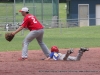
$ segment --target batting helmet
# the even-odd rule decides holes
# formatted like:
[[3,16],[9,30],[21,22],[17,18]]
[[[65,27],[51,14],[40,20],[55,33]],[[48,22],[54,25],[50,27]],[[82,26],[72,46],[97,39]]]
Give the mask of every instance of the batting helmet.
[[59,50],[57,46],[52,46],[51,48],[51,52],[59,52]]

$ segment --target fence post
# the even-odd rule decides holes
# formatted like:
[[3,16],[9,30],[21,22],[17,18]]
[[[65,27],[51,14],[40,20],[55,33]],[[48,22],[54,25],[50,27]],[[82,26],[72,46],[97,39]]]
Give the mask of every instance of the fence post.
[[25,7],[25,0],[23,0],[23,4]]
[[42,1],[41,4],[41,13],[42,17],[41,15],[42,24],[43,22],[43,0],[40,1]]
[[14,4],[13,7],[14,5],[13,10],[14,11],[13,18],[13,25],[15,25],[16,17],[16,9],[15,4],[16,4],[15,0],[14,0]]
[[[53,15],[52,19],[53,25],[51,27],[53,26],[54,28],[56,25],[56,28],[58,23],[59,25],[59,0],[52,0],[53,8]],[[54,19],[54,20],[53,21],[53,19]],[[56,23],[56,24],[55,25],[55,23]]]

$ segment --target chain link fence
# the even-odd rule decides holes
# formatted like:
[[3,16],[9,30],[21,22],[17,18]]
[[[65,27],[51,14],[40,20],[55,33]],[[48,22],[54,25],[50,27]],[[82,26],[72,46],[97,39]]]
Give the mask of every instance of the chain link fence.
[[14,4],[12,3],[0,3],[0,11],[1,9],[0,14],[1,12],[0,16],[0,29],[3,29],[1,27],[4,27],[5,29],[5,25],[8,23],[12,23],[13,25],[14,21],[13,18],[14,20],[14,9],[13,11],[14,7]]
[[[9,29],[11,30],[11,29],[13,30],[14,28],[14,30],[18,28],[19,24],[21,24],[23,17],[19,11],[21,8],[25,6],[29,8],[31,14],[35,15],[44,26],[46,28],[58,28],[56,27],[61,28],[65,28],[74,27],[89,26],[89,22],[90,20],[96,21],[96,18],[92,18],[92,20],[91,17],[88,21],[88,24],[86,20],[87,19],[66,19],[68,20],[63,19],[65,20],[61,19],[62,20],[58,19],[58,16],[55,16],[53,12],[54,12],[53,6],[54,4],[53,5],[53,0],[14,0],[14,3],[0,3],[0,11],[1,9],[0,14],[1,12],[0,17],[0,30],[5,30],[7,25],[9,25]],[[99,18],[98,19],[99,21]]]
[[17,11],[20,9],[25,6],[26,7],[28,7],[30,11],[29,10],[30,13],[36,15],[34,16],[38,16],[37,17],[41,22],[48,19],[51,20],[52,19],[53,11],[52,7],[53,9],[52,4],[52,0],[22,0],[18,1],[20,0],[15,0],[15,5],[17,14],[16,17],[16,22],[20,22],[22,18],[19,12]]
[[[23,7],[28,7],[30,11],[29,12],[37,17],[41,23],[45,25],[45,23],[46,21],[52,23],[52,21],[57,21],[58,16],[57,15],[56,17],[56,13],[54,13],[54,7],[56,6],[53,6],[57,4],[53,3],[56,1],[54,0],[14,0],[14,2],[12,3],[0,3],[0,10],[2,10],[0,16],[0,27],[4,27],[5,30],[5,27],[8,23],[11,29],[13,28],[16,29],[16,25],[20,24],[22,21],[23,17],[19,12],[19,10]],[[0,28],[0,29],[4,29],[2,28]],[[56,9],[55,11],[57,12]],[[55,14],[54,16],[53,14],[54,14]],[[55,19],[57,20],[54,20]],[[47,21],[48,20],[50,21]]]

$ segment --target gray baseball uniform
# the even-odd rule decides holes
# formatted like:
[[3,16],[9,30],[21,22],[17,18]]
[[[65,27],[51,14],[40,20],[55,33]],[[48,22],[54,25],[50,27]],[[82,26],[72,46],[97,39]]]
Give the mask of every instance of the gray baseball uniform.
[[[73,61],[80,60],[83,54],[83,52],[81,51],[79,51],[77,56],[76,57],[72,56],[67,56],[69,57],[65,60],[72,60]],[[56,55],[55,57],[56,54],[58,56],[58,61],[59,60],[63,60],[63,58],[64,58],[66,54],[58,53],[54,54],[53,60],[54,59],[54,60],[57,59],[56,57],[55,59]]]
[[30,31],[30,32],[26,37],[24,40],[23,45],[22,54],[22,58],[27,58],[28,54],[27,55],[28,51],[28,46],[31,41],[36,38],[37,41],[42,49],[42,50],[46,56],[47,58],[49,56],[50,52],[46,45],[44,44],[43,39],[44,29],[39,29],[41,30],[36,30]]

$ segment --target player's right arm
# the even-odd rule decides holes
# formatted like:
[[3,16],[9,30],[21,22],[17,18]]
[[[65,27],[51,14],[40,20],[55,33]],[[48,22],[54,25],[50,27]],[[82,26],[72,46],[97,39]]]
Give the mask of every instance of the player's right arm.
[[28,23],[28,18],[24,19],[24,20],[19,28],[13,32],[11,33],[14,35],[21,31],[23,28],[27,27]]
[[47,60],[52,60],[54,53],[55,52],[51,52],[48,58],[44,59]]
[[52,58],[49,57],[44,60],[50,60]]
[[15,31],[11,33],[14,35],[16,34],[24,28],[25,27],[21,26]]

